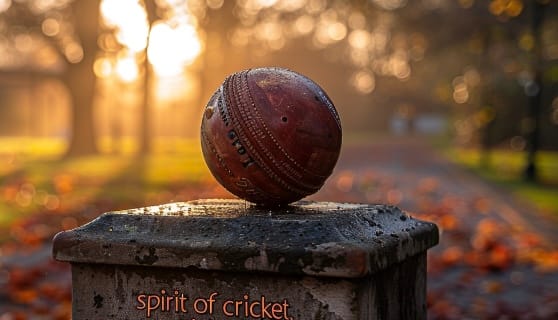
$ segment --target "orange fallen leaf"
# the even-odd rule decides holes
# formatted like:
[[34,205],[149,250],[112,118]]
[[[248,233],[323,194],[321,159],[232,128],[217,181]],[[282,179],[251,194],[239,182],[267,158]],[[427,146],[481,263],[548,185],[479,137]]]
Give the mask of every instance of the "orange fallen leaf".
[[447,266],[452,266],[456,264],[463,259],[463,251],[460,247],[456,246],[452,246],[446,249],[445,249],[441,256],[441,261]]
[[15,302],[24,304],[28,304],[35,300],[38,296],[38,294],[37,290],[33,289],[21,289],[17,290],[13,290],[9,292],[11,299]]

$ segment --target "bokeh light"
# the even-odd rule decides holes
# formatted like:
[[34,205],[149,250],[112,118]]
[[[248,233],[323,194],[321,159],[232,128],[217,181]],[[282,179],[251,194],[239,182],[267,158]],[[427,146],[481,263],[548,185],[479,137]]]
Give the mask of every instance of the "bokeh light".
[[212,9],[219,9],[223,6],[224,2],[224,0],[207,0],[206,2],[208,7]]
[[[126,82],[130,82],[134,81],[137,77],[139,73],[137,63],[134,57],[130,56],[120,58],[117,62],[115,67],[115,71],[118,76],[122,81]],[[101,66],[101,73],[106,72],[108,69],[105,62],[105,66]]]
[[408,1],[404,0],[372,0],[372,2],[373,2],[382,8],[388,10],[394,10],[402,7],[406,5]]
[[500,16],[515,17],[519,16],[523,10],[523,4],[521,0],[492,0],[489,5],[489,9],[492,14],[496,16]]
[[356,29],[351,32],[349,36],[348,41],[351,46],[352,47],[356,49],[365,49],[369,47],[372,39],[370,33],[365,30],[361,29]]
[[104,57],[100,58],[98,58],[94,63],[94,72],[97,77],[102,78],[106,78],[110,76],[112,74],[113,70],[113,66],[111,60]]
[[60,31],[60,24],[56,19],[52,18],[46,18],[42,23],[41,27],[44,34],[51,37],[58,35]]
[[75,42],[69,42],[64,48],[64,54],[69,62],[72,63],[79,63],[83,58],[84,54],[83,49],[79,43]]
[[360,71],[353,75],[352,82],[353,86],[360,92],[364,94],[366,94],[370,93],[374,90],[375,86],[375,79],[374,75],[370,72],[364,71]]

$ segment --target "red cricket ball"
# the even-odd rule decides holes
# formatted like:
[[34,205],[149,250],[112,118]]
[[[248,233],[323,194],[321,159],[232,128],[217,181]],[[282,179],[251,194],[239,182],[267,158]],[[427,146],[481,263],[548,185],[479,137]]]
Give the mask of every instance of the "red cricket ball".
[[259,205],[274,206],[288,204],[318,191],[331,173],[337,161],[341,146],[342,134],[339,116],[331,100],[317,84],[305,76],[286,69],[268,67],[241,71],[227,77],[210,99],[205,109],[201,125],[201,145],[205,161],[215,178],[229,191],[239,197]]

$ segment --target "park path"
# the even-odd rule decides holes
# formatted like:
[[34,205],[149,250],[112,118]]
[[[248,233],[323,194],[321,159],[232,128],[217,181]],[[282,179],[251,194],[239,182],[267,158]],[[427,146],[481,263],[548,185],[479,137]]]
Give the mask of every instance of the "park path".
[[337,168],[322,190],[311,198],[315,200],[382,203],[391,203],[409,212],[415,217],[436,222],[441,230],[440,244],[429,251],[428,279],[429,317],[433,319],[472,319],[499,318],[503,315],[525,319],[558,319],[558,225],[556,220],[537,211],[533,206],[518,199],[508,192],[481,179],[472,173],[448,161],[426,142],[418,138],[409,137],[391,138],[386,137],[363,143],[345,144]]
[[[509,193],[483,181],[471,173],[447,161],[424,141],[418,138],[391,138],[385,137],[359,143],[345,143],[336,169],[321,190],[309,198],[313,200],[341,202],[390,203],[409,212],[412,216],[437,223],[441,232],[440,244],[429,251],[428,270],[428,314],[431,319],[498,319],[505,315],[509,318],[528,319],[558,319],[558,227],[555,221],[539,213],[531,206],[516,199]],[[71,309],[69,292],[71,284],[69,268],[66,264],[54,262],[50,259],[51,244],[47,243],[37,249],[0,256],[0,319],[66,319]],[[201,197],[222,197],[228,194],[210,183],[205,190],[199,190]],[[14,293],[11,288],[22,288],[15,296],[19,302],[13,303]]]
[[[480,178],[470,171],[450,162],[436,150],[425,140],[418,137],[384,137],[361,143],[349,143],[344,146],[334,173],[322,190],[310,199],[329,201],[337,201],[393,203],[406,210],[419,213],[426,213],[431,209],[423,207],[424,193],[431,193],[432,200],[441,204],[449,198],[459,197],[459,205],[475,203],[481,208],[475,208],[476,214],[480,210],[487,215],[483,217],[491,217],[525,231],[538,233],[546,244],[558,243],[558,219],[541,213],[532,204],[519,199],[509,192]],[[460,223],[473,224],[477,222],[472,212],[461,212],[465,215]],[[464,208],[454,208],[454,215]]]

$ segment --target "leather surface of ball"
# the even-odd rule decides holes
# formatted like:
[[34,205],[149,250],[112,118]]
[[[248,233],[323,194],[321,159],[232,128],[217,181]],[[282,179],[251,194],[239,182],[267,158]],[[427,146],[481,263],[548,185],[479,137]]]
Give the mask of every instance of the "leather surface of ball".
[[334,105],[324,91],[315,82],[300,74],[286,69],[269,67],[241,71],[227,77],[210,99],[203,114],[201,126],[201,142],[204,158],[212,174],[228,191],[241,198],[260,205],[275,206],[284,205],[301,199],[318,191],[332,172],[337,161],[341,146],[342,135],[340,119]]

